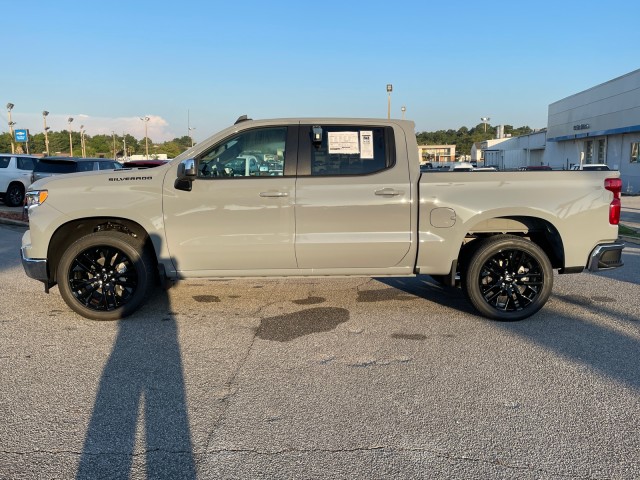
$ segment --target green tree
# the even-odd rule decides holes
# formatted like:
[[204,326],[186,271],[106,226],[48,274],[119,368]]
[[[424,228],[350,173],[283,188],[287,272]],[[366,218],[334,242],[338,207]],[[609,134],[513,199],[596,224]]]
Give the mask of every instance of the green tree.
[[5,131],[5,133],[0,134],[0,152],[3,153],[11,153],[11,137],[9,133]]

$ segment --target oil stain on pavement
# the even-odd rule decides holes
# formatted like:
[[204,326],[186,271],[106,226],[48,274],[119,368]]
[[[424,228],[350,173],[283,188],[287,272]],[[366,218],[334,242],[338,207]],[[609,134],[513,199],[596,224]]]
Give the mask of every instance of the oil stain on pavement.
[[282,342],[288,342],[300,337],[316,333],[321,333],[333,330],[339,325],[349,320],[349,311],[343,308],[331,307],[315,307],[288,314],[271,317],[263,318],[256,332],[256,337],[266,340]]

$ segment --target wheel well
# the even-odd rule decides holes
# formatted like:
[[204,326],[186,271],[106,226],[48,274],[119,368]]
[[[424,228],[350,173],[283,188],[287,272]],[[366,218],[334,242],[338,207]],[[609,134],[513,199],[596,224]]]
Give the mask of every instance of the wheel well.
[[[63,225],[55,232],[51,239],[48,250],[49,276],[54,285],[57,281],[57,267],[66,247],[80,238],[92,233],[100,231],[116,231],[125,233],[135,238],[139,238],[145,249],[149,249],[153,252],[153,246],[150,237],[145,229],[137,223],[126,219],[105,217],[76,220]],[[157,261],[157,257],[155,254],[151,256]]]
[[516,235],[527,239],[538,245],[547,255],[554,269],[564,267],[564,248],[561,236],[555,227],[548,221],[532,217],[501,217],[484,221],[467,233],[459,255],[459,263],[464,264],[464,259],[468,258],[479,244],[478,240],[491,237],[496,235],[507,234]]

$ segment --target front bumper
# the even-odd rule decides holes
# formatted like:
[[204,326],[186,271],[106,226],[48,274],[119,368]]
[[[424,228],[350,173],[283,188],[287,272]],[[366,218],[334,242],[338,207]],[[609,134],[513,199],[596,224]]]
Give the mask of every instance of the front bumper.
[[589,257],[589,259],[587,267],[589,271],[593,271],[606,270],[620,267],[624,265],[621,255],[625,244],[621,242],[613,242],[615,243],[601,244],[596,246]]
[[39,280],[48,285],[49,280],[47,259],[34,259],[26,257],[25,252],[25,247],[22,247],[20,253],[21,251],[21,257],[22,265],[25,271],[26,275],[34,279]]

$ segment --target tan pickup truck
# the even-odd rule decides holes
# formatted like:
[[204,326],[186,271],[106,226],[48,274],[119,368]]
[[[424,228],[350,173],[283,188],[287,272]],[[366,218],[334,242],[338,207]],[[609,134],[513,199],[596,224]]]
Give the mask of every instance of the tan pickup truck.
[[460,286],[479,313],[496,320],[519,320],[534,314],[545,304],[552,290],[554,268],[565,273],[620,267],[623,244],[618,241],[621,182],[617,171],[457,172],[421,173],[413,122],[397,120],[319,118],[315,119],[244,120],[198,144],[165,165],[150,169],[106,171],[63,175],[34,182],[26,196],[30,227],[22,239],[22,261],[26,274],[45,283],[45,291],[58,283],[62,297],[73,310],[88,318],[103,320],[123,318],[141,306],[153,287],[167,280],[206,277],[352,276],[410,276],[427,273],[445,285]]

